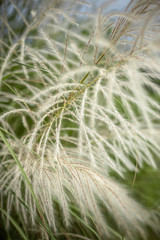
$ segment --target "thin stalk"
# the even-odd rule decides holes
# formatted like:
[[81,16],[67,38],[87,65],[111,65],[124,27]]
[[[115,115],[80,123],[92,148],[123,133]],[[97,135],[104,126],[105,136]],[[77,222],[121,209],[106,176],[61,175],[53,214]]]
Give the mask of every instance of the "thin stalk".
[[[31,193],[31,194],[33,197],[34,198],[38,213],[45,227],[46,228],[48,229],[46,221],[44,217],[42,209],[34,191],[29,179],[26,174],[20,162],[16,156],[10,144],[7,140],[2,131],[0,129],[0,136],[3,141],[6,145],[8,149],[13,157],[23,176],[25,181],[26,181],[27,184]],[[55,239],[52,233],[49,230],[51,238],[54,240],[55,240]]]
[[5,210],[0,207],[0,211],[7,217],[8,217],[10,221],[17,230],[21,236],[24,240],[29,240],[25,233],[24,232],[14,219],[10,216],[8,214]]

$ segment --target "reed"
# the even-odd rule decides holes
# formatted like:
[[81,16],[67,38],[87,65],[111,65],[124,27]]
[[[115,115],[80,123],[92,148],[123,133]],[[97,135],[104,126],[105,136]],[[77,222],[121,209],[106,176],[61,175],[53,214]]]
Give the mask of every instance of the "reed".
[[[0,5],[1,9],[6,9],[6,15],[0,18],[2,30],[0,84],[1,89],[0,114],[0,157],[0,190],[2,219],[6,220],[6,231],[10,234],[11,222],[16,228],[23,239],[139,239],[147,239],[146,225],[158,234],[159,217],[157,211],[149,211],[141,204],[135,200],[132,193],[138,172],[146,165],[158,171],[159,145],[159,109],[159,86],[160,72],[159,43],[160,39],[159,24],[160,3],[155,0],[150,1],[144,0],[139,1],[131,0],[124,12],[115,11],[108,13],[104,11],[109,6],[105,3],[99,10],[91,11],[92,3],[81,1],[49,1],[39,7],[35,2],[33,6],[31,1],[19,3],[12,0],[8,0]],[[128,189],[125,184],[121,184],[112,176],[118,176],[125,182],[126,172],[134,172],[132,188]],[[16,27],[17,15],[22,23]],[[28,8],[33,9],[29,15]]]

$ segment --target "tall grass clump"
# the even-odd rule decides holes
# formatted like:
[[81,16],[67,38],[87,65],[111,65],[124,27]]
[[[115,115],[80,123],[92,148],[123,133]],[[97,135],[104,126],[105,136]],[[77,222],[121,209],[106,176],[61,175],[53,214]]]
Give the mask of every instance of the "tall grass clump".
[[[135,199],[132,193],[138,172],[146,166],[159,171],[160,136],[159,132],[160,110],[159,104],[160,54],[160,27],[159,23],[160,3],[156,0],[131,0],[123,12],[117,11],[107,12],[110,2],[105,1],[97,10],[94,3],[76,0],[70,1],[20,1],[8,0],[1,3],[0,8],[1,15],[0,19],[1,33],[0,45],[1,49],[0,88],[0,151],[0,205],[1,217],[8,239],[17,239],[16,233],[13,234],[13,225],[24,239],[147,239],[147,228],[159,235],[159,215],[158,210],[148,209]],[[134,173],[131,190],[120,182],[127,183],[126,176],[128,172]]]

